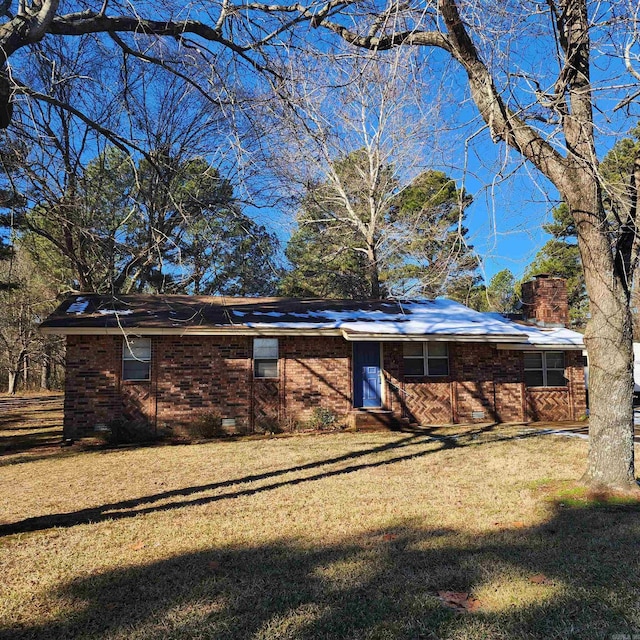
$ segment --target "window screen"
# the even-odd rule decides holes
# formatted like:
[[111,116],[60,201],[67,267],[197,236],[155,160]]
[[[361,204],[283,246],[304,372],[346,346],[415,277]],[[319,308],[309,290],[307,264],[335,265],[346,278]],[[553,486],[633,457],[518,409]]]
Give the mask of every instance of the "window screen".
[[404,342],[403,348],[404,376],[447,376],[449,372],[448,345],[442,342]]
[[548,352],[532,352],[524,354],[524,377],[526,386],[567,386],[567,381],[564,375],[565,367],[565,354],[561,351],[550,351]]
[[255,338],[253,347],[254,369],[254,376],[258,378],[278,378],[278,338]]
[[128,337],[123,340],[123,380],[150,380],[151,353],[151,338]]

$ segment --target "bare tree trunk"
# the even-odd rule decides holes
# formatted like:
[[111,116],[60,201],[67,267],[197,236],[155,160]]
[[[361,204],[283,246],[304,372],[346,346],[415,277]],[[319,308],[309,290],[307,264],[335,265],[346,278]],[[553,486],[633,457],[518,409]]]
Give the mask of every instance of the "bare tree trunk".
[[23,391],[28,389],[28,381],[29,363],[29,359],[27,355],[23,356],[22,367],[23,387]]
[[379,276],[379,272],[375,248],[372,243],[368,243],[367,250],[367,271],[370,288],[370,295],[372,299],[381,299],[381,293]]
[[[627,489],[636,486],[634,474],[633,415],[632,403],[633,385],[632,365],[633,359],[631,314],[621,301],[617,291],[608,291],[598,298],[598,303],[591,305],[591,318],[587,325],[585,340],[589,355],[589,390],[590,406],[589,429],[590,442],[588,462],[583,481],[593,486]],[[585,273],[588,288],[593,276]]]
[[48,347],[45,347],[43,352],[42,359],[41,369],[40,388],[43,390],[49,390],[50,386],[51,370],[51,360]]
[[15,371],[9,371],[8,376],[8,391],[7,389],[8,394],[15,395],[16,392],[17,374]]
[[591,304],[591,316],[586,326],[585,341],[589,356],[589,388],[590,408],[589,429],[590,441],[588,464],[582,480],[591,486],[624,489],[635,488],[632,397],[633,393],[633,328],[629,303],[630,287],[627,274],[622,273],[612,254],[598,187],[589,172],[584,171],[572,194],[567,194],[567,202],[577,223],[579,245],[583,262],[586,286]]

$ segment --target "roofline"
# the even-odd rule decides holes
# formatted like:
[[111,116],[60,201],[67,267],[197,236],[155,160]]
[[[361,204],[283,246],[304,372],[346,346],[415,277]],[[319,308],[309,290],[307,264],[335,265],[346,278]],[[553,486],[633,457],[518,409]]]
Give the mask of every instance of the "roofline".
[[116,327],[40,327],[39,331],[46,335],[167,335],[190,336],[221,336],[244,335],[252,336],[267,335],[303,335],[314,336],[327,335],[342,336],[341,329],[311,329],[261,328],[239,327],[235,328],[220,327]]
[[422,341],[426,338],[430,341],[478,343],[477,342],[500,343],[517,343],[526,342],[527,336],[516,334],[491,335],[487,334],[393,334],[365,333],[342,331],[343,337],[350,342],[368,341],[389,342],[399,342]]
[[568,351],[584,351],[585,349],[584,343],[583,345],[575,344],[542,344],[538,343],[538,344],[527,343],[525,344],[513,344],[512,346],[504,345],[498,345],[497,350],[540,350],[549,351],[553,350]]
[[489,343],[504,344],[507,349],[509,344],[526,343],[527,336],[519,334],[508,335],[466,334],[391,334],[350,332],[339,328],[313,329],[302,329],[267,327],[239,327],[235,328],[221,327],[106,327],[40,327],[39,331],[46,335],[173,335],[186,337],[191,336],[232,336],[236,335],[253,336],[286,336],[290,335],[305,336],[339,336],[350,342],[370,341],[387,342],[432,341],[476,343],[480,342]]

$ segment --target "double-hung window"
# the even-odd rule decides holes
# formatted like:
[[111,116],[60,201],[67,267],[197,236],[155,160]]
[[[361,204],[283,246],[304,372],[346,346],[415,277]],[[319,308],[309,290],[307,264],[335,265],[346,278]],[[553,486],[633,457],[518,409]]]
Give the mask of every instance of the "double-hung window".
[[564,374],[565,368],[565,359],[564,352],[560,351],[548,351],[544,352],[524,352],[524,377],[526,386],[567,386],[567,381]]
[[445,376],[449,375],[449,368],[448,347],[447,343],[441,342],[403,342],[403,350],[404,376]]
[[257,378],[278,378],[278,338],[254,338],[253,348],[254,370],[254,376]]
[[146,381],[150,379],[151,359],[151,338],[146,338],[129,336],[123,339],[123,370],[122,380],[131,380]]

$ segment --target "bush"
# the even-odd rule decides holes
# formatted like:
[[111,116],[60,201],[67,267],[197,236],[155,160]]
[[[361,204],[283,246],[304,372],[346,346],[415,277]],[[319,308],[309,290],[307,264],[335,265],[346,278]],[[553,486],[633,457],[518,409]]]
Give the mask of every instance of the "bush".
[[139,444],[152,442],[160,439],[160,435],[154,427],[144,422],[132,421],[123,418],[110,421],[107,425],[108,430],[100,432],[99,436],[108,444],[116,445],[127,444]]
[[283,433],[283,428],[278,419],[274,417],[267,416],[263,416],[256,419],[254,428],[256,433]]
[[310,417],[307,422],[307,427],[316,430],[328,430],[335,429],[339,426],[338,421],[338,416],[330,409],[323,407],[317,407],[313,409]]
[[222,420],[221,416],[213,412],[207,412],[199,415],[190,423],[184,429],[187,435],[193,438],[210,439],[220,437],[227,434],[222,427]]

